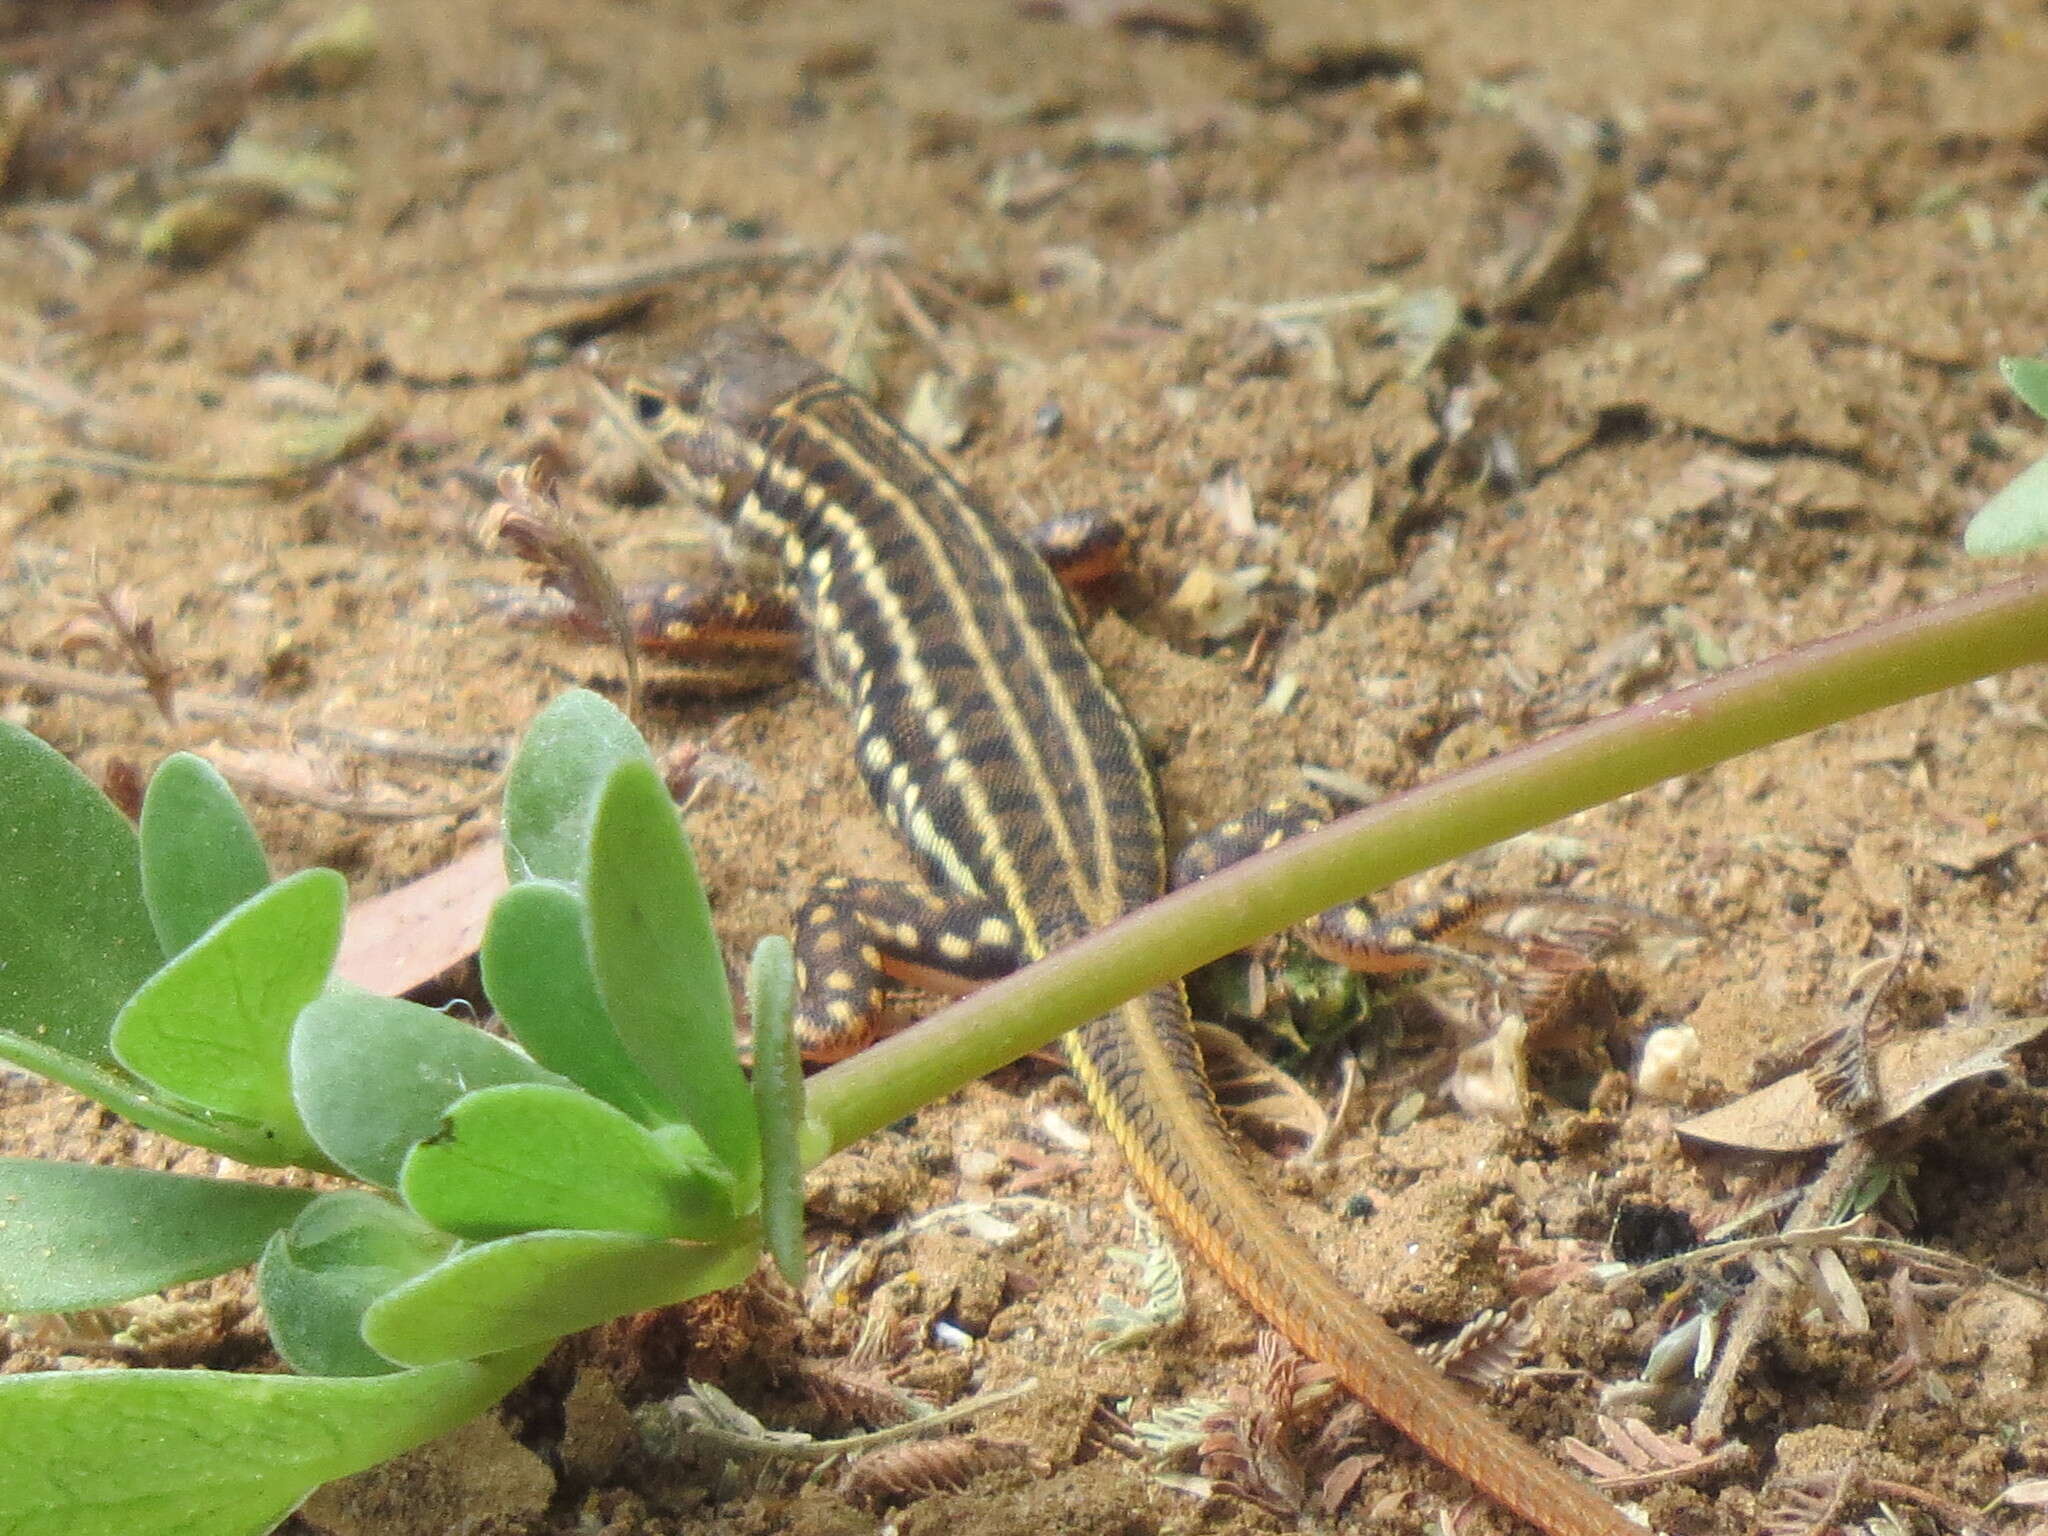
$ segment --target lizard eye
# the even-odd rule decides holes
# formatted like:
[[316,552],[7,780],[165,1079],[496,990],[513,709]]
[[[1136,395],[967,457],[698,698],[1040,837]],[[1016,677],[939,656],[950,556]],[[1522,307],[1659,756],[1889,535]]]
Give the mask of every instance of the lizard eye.
[[662,392],[643,386],[630,386],[628,392],[634,417],[641,426],[651,428],[661,423],[669,407],[669,402]]

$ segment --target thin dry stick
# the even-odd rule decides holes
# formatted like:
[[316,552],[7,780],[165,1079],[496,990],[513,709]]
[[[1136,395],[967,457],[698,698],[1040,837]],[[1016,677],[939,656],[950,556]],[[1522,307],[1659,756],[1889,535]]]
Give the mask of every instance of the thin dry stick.
[[329,811],[362,821],[398,823],[467,815],[494,802],[499,796],[502,774],[473,792],[449,802],[387,804],[289,782],[226,760],[213,764],[225,779],[246,792]]
[[[1788,1288],[1762,1275],[1737,1304],[1692,1425],[1693,1444],[1703,1447],[1716,1445],[1722,1440],[1733,1391],[1750,1353],[1761,1339]],[[1792,1231],[1817,1226],[1859,1179],[1874,1157],[1868,1137],[1859,1135],[1843,1142],[1788,1216],[1787,1227]]]
[[[221,721],[241,723],[287,736],[325,741],[369,755],[484,771],[500,770],[510,758],[511,742],[460,743],[398,730],[337,725],[297,718],[290,713],[245,700],[181,691],[176,698],[180,716],[187,721]],[[145,681],[32,660],[13,653],[0,651],[0,680],[57,694],[124,703],[148,703],[153,698]]]
[[272,488],[296,483],[362,454],[382,440],[382,423],[374,423],[364,430],[344,436],[322,452],[264,467],[236,470],[209,470],[99,450],[81,449],[46,451],[22,449],[0,453],[0,472],[15,471],[26,473],[67,469],[97,472],[145,483],[217,488]]
[[626,715],[637,725],[641,723],[641,680],[639,653],[629,609],[618,587],[583,529],[563,510],[552,490],[537,487],[533,466],[505,469],[498,481],[499,500],[488,509],[481,533],[486,542],[505,542],[518,557],[540,570],[543,585],[564,595],[575,608],[594,617],[619,648],[626,671]]
[[1758,1253],[1838,1247],[1857,1247],[1891,1255],[1955,1279],[1994,1285],[2048,1308],[2048,1293],[1961,1257],[1897,1239],[1887,1238],[1860,1230],[1860,1219],[1713,1244],[1617,1274],[1610,1283],[1648,1279],[1674,1270]]
[[921,1436],[938,1427],[996,1408],[1034,1391],[1039,1383],[1033,1378],[1004,1389],[988,1392],[920,1417],[872,1431],[836,1439],[791,1441],[755,1439],[704,1423],[686,1423],[678,1426],[683,1437],[735,1456],[824,1461]]
[[686,254],[671,253],[645,261],[579,268],[556,274],[531,274],[515,279],[501,289],[501,297],[512,300],[549,302],[617,297],[655,290],[697,277],[758,267],[786,267],[827,259],[831,254],[794,240],[769,243],[733,242]]
[[179,667],[170,660],[159,643],[154,620],[138,612],[131,592],[125,588],[110,588],[96,581],[91,611],[99,634],[111,638],[119,655],[127,662],[165,722],[175,724]]

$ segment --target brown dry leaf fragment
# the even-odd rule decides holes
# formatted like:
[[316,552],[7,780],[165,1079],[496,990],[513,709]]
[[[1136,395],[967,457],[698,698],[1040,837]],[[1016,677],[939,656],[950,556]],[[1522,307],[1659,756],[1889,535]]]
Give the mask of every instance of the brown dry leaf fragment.
[[2048,1030],[2048,1015],[2025,1019],[1951,1025],[1895,1037],[1876,1046],[1871,1053],[1878,1097],[1870,1114],[1853,1120],[1828,1108],[1806,1072],[1796,1072],[1720,1108],[1681,1123],[1676,1130],[1691,1141],[1755,1152],[1798,1153],[1835,1145],[1849,1137],[1895,1121],[1954,1083],[2004,1070],[2007,1055]]
[[1385,1457],[1375,1453],[1360,1453],[1345,1458],[1325,1476],[1317,1493],[1317,1506],[1325,1517],[1335,1517],[1356,1494],[1365,1473],[1384,1462]]
[[477,953],[492,903],[507,886],[502,845],[493,837],[435,871],[350,907],[335,968],[336,976],[380,995],[401,996],[437,978]]
[[1853,1465],[1837,1475],[1813,1475],[1775,1481],[1767,1491],[1757,1520],[1762,1536],[1814,1536],[1837,1527],[1836,1522],[1856,1483]]
[[[1893,1333],[1899,1341],[1899,1353],[1878,1372],[1874,1383],[1885,1390],[1897,1387],[1920,1375],[1934,1356],[1934,1329],[1925,1302],[1946,1308],[1962,1294],[1962,1286],[1918,1281],[1908,1264],[1894,1268],[1887,1287]],[[1929,1374],[1924,1381],[1929,1397],[1945,1401],[1950,1391],[1940,1376]]]
[[116,756],[107,761],[102,774],[101,787],[108,800],[131,822],[139,822],[146,791],[146,780],[138,764],[131,758]]
[[1214,1492],[1241,1499],[1284,1519],[1299,1521],[1316,1510],[1334,1511],[1355,1493],[1359,1477],[1381,1458],[1359,1455],[1358,1442],[1370,1418],[1363,1406],[1338,1392],[1331,1368],[1302,1358],[1276,1334],[1261,1334],[1258,1350],[1260,1371],[1250,1391],[1234,1391],[1228,1406],[1203,1418],[1197,1451],[1200,1470]]
[[936,1493],[962,1491],[973,1479],[990,1472],[1022,1467],[1047,1476],[1051,1467],[1028,1442],[977,1435],[961,1435],[885,1448],[860,1457],[851,1466],[840,1487],[848,1498],[875,1506],[907,1502]]
[[1822,1108],[1846,1122],[1863,1125],[1875,1114],[1881,1098],[1872,1063],[1867,1013],[1861,1013],[1815,1039],[1800,1054],[1806,1063],[1807,1076]]
[[837,1421],[881,1428],[929,1415],[932,1405],[920,1396],[889,1382],[874,1372],[857,1369],[844,1362],[803,1360],[796,1361],[799,1382],[806,1396]]
[[1196,1022],[1196,1037],[1210,1081],[1222,1108],[1261,1141],[1297,1141],[1302,1146],[1314,1145],[1328,1130],[1328,1115],[1318,1101],[1297,1081],[1260,1056],[1235,1033],[1215,1025]]
[[1649,1470],[1658,1467],[1673,1468],[1691,1465],[1701,1459],[1701,1451],[1680,1439],[1657,1434],[1639,1419],[1611,1419],[1603,1417],[1600,1422],[1604,1433],[1612,1444],[1639,1470]]
[[1536,1263],[1534,1254],[1526,1250],[1504,1250],[1502,1259],[1509,1264],[1511,1295],[1522,1299],[1533,1299],[1548,1295],[1559,1287],[1591,1274],[1604,1257],[1603,1245],[1579,1239],[1564,1239],[1556,1242],[1554,1258]]
[[111,588],[97,587],[92,600],[61,627],[53,639],[58,651],[68,658],[82,651],[117,656],[136,676],[166,721],[176,722],[174,694],[179,681],[179,670],[160,647],[154,618],[139,611],[133,589],[123,586]]
[[1581,1441],[1575,1437],[1566,1437],[1560,1443],[1561,1450],[1596,1480],[1618,1480],[1631,1476],[1631,1467]]
[[1614,1454],[1610,1455],[1570,1436],[1559,1442],[1566,1455],[1590,1473],[1598,1485],[1614,1488],[1686,1481],[1708,1472],[1721,1470],[1748,1457],[1747,1448],[1737,1443],[1706,1452],[1674,1436],[1659,1435],[1638,1419],[1616,1419],[1602,1414],[1598,1420],[1603,1437]]
[[1496,1387],[1509,1379],[1527,1352],[1534,1331],[1526,1315],[1514,1309],[1504,1310],[1489,1309],[1475,1316],[1454,1337],[1426,1353],[1445,1374],[1475,1385]]
[[552,483],[542,483],[536,465],[505,469],[498,481],[500,500],[489,507],[477,531],[481,543],[505,543],[520,559],[537,568],[543,587],[561,594],[577,612],[612,638],[621,652],[627,672],[627,716],[638,720],[640,691],[638,656],[631,615],[626,601],[589,540],[561,508]]

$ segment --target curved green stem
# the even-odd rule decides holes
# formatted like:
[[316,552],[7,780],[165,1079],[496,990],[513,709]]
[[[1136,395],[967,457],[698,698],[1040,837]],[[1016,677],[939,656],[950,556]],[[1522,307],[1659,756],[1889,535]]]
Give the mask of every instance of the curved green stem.
[[2037,573],[1903,617],[1816,642],[1571,729],[1379,803],[1180,891],[943,1010],[922,1024],[812,1078],[808,1102],[836,1150],[1143,992],[1324,909],[1490,844],[1657,783],[1852,717],[2048,658],[2048,574]]

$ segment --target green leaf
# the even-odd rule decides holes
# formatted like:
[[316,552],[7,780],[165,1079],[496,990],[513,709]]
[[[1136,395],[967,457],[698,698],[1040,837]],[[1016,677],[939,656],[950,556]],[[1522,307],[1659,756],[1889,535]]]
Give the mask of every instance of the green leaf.
[[801,1288],[805,1265],[803,1181],[804,1167],[799,1130],[803,1119],[804,1079],[794,1024],[796,993],[795,960],[789,940],[781,935],[765,935],[757,944],[748,970],[747,987],[754,1048],[753,1090],[761,1144],[761,1220],[765,1243],[783,1277],[793,1287]]
[[334,1163],[368,1183],[395,1189],[404,1157],[416,1143],[436,1133],[450,1105],[475,1088],[505,1083],[556,1080],[516,1049],[468,1024],[419,1005],[336,984],[302,1011],[289,1048],[292,1087],[298,1110],[314,1141]]
[[1999,359],[1999,368],[2008,385],[2030,409],[2040,416],[2048,419],[2048,359],[2010,356]]
[[[153,1096],[115,1061],[107,1039],[118,1010],[161,962],[163,956],[143,902],[137,834],[100,791],[56,751],[13,723],[0,719],[0,1055],[124,1109],[137,1101],[147,1110]],[[191,1119],[165,1105],[162,1118],[179,1123]]]
[[646,1073],[626,1054],[599,994],[588,951],[585,904],[574,888],[548,881],[530,881],[508,890],[494,905],[480,953],[484,989],[510,1032],[540,1064],[564,1075],[646,1125],[675,1120],[680,1107],[666,1103]]
[[121,1302],[177,1284],[217,1275],[255,1261],[269,1236],[292,1220],[313,1197],[312,1192],[135,1169],[0,1157],[0,1311],[71,1311]]
[[0,1532],[12,1536],[262,1536],[320,1484],[368,1468],[444,1433],[489,1408],[538,1364],[539,1350],[354,1381],[350,1380],[160,1370],[57,1372],[0,1377]]
[[479,1243],[548,1227],[710,1240],[727,1239],[735,1226],[730,1174],[707,1156],[691,1164],[678,1163],[661,1142],[622,1112],[574,1087],[529,1083],[483,1089],[465,1096],[450,1109],[440,1131],[413,1148],[404,1165],[398,1189],[409,1206],[441,1230]]
[[379,1299],[366,1313],[362,1332],[372,1347],[391,1358],[420,1365],[471,1357],[487,1349],[536,1346],[616,1317],[684,1300],[737,1283],[753,1272],[759,1256],[753,1244],[686,1245],[618,1234],[556,1231],[528,1233],[468,1249]]
[[759,1140],[750,1093],[738,1062],[729,989],[709,910],[675,806],[653,764],[636,758],[617,765],[603,791],[591,832],[588,880],[589,948],[601,996],[625,1050],[735,1174],[741,1204],[751,1206],[758,1184]]
[[504,831],[507,871],[513,882],[544,878],[579,884],[584,877],[587,840],[597,800],[618,763],[630,760],[649,761],[648,750],[629,720],[611,704],[587,690],[573,690],[556,699],[530,726],[510,769],[505,792]]
[[1974,515],[1964,533],[1964,547],[1969,554],[1982,557],[2019,554],[2048,544],[2048,457],[2027,466]]
[[183,751],[165,760],[151,779],[143,805],[140,829],[142,889],[149,916],[166,958],[178,955],[225,915],[269,884],[270,872],[260,841],[227,781],[205,760]]
[[273,1343],[286,1363],[303,1375],[361,1376],[387,1374],[398,1368],[363,1342],[360,1329],[363,1312],[378,1297],[447,1257],[452,1241],[391,1201],[360,1190],[338,1190],[318,1196],[287,1229],[272,1235],[258,1270],[258,1288]]
[[256,893],[163,967],[131,999],[114,1023],[111,1042],[120,1061],[137,1075],[203,1109],[265,1128],[276,1140],[269,1162],[329,1166],[317,1154],[293,1103],[287,1063],[287,1045],[298,1013],[321,993],[340,943],[347,884],[334,870],[309,869]]

